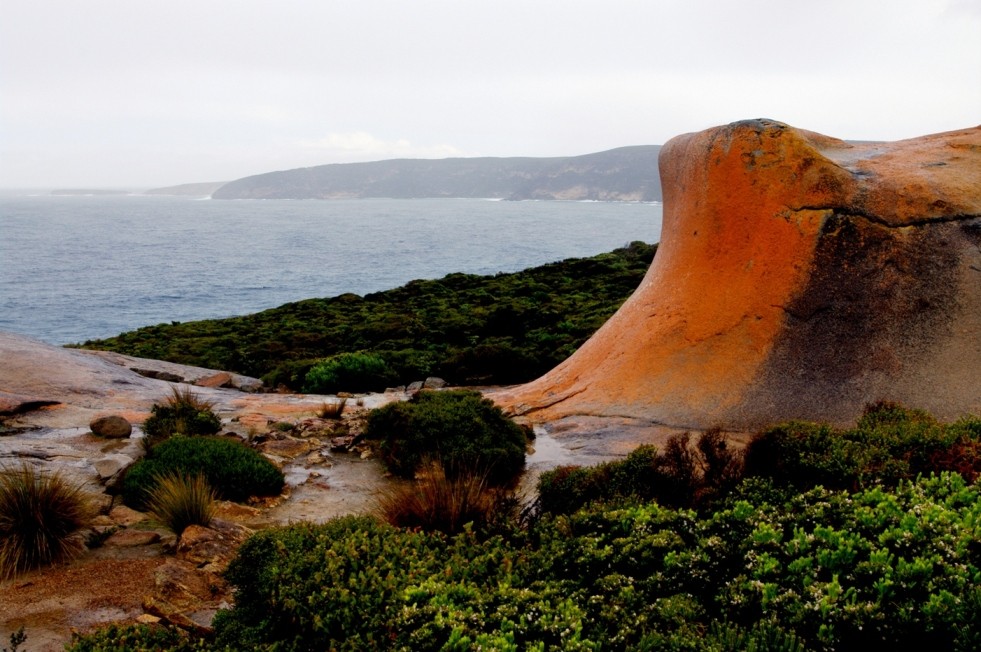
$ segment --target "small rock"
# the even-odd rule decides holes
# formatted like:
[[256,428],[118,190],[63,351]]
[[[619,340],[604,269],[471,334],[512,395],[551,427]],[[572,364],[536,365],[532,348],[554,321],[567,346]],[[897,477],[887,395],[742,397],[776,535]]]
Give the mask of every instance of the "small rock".
[[109,546],[128,548],[129,547],[136,547],[154,544],[159,542],[161,538],[160,533],[152,531],[123,529],[115,532],[105,541],[104,545]]
[[423,381],[414,381],[407,386],[405,390],[409,393],[419,392],[423,387],[424,383]]
[[148,613],[144,613],[139,616],[135,619],[137,623],[149,625],[157,624],[161,622],[161,618]]
[[233,381],[231,374],[224,372],[219,372],[212,375],[206,376],[195,381],[195,385],[202,387],[215,388],[225,388],[232,387]]
[[423,382],[422,389],[441,389],[447,385],[446,381],[440,378],[436,377],[429,377]]
[[129,421],[122,417],[117,415],[109,415],[97,418],[90,422],[89,427],[93,434],[101,437],[115,439],[121,439],[130,437],[132,430],[132,426]]

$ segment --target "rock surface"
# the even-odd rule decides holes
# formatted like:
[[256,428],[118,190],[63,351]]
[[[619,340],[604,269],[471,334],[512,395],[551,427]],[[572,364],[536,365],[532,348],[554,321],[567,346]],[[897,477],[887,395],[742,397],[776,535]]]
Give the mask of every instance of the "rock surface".
[[665,198],[661,247],[644,281],[622,308],[575,355],[538,380],[492,396],[513,412],[539,422],[580,416],[624,417],[677,427],[749,429],[784,419],[822,420],[842,425],[853,423],[867,402],[892,400],[928,410],[946,420],[981,411],[981,182],[981,127],[888,143],[849,143],[768,120],[751,120],[674,138],[661,149],[660,169]]

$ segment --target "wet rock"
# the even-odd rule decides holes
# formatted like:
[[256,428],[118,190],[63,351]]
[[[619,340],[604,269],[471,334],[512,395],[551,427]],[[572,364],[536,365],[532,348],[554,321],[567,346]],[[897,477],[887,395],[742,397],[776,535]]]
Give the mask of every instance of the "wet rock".
[[95,419],[90,422],[89,427],[93,434],[104,438],[117,439],[121,439],[130,437],[132,430],[132,426],[128,420],[121,416],[117,415],[107,415]]

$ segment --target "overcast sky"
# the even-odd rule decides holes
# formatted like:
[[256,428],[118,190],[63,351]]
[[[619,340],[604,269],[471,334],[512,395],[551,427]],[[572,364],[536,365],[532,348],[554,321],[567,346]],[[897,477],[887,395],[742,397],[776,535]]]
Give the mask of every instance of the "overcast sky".
[[0,0],[0,187],[152,187],[189,182],[229,180],[256,173],[329,163],[405,157],[578,155],[627,145],[662,144],[674,135],[747,118],[767,117],[842,138],[892,140],[981,124],[981,0],[491,0]]

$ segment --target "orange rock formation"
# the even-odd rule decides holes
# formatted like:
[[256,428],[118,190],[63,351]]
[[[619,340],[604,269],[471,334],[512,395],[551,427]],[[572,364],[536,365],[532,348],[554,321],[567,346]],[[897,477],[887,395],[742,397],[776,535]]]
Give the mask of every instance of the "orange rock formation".
[[869,401],[893,400],[930,410],[946,420],[981,411],[981,127],[889,143],[850,143],[768,120],[752,120],[676,137],[661,149],[660,169],[664,198],[662,244],[644,281],[622,308],[575,354],[543,378],[493,397],[500,403],[535,422],[571,416],[629,417],[677,427],[746,429],[789,418],[851,423]]

